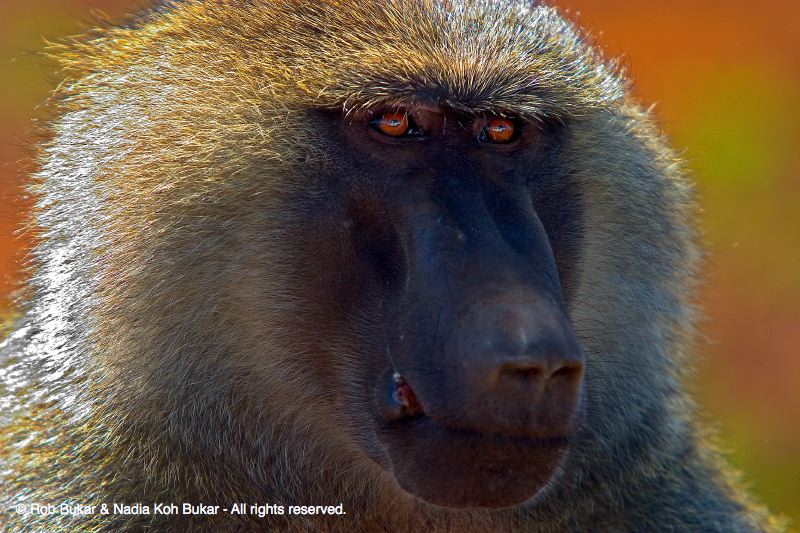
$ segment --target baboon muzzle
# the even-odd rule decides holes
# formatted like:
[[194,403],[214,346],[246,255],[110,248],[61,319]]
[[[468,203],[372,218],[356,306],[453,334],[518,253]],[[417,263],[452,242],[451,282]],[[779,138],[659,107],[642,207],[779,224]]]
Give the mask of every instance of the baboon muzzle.
[[505,506],[529,499],[548,480],[564,453],[581,391],[584,369],[583,353],[567,317],[554,260],[546,234],[530,204],[515,207],[515,224],[509,224],[505,214],[493,210],[486,201],[469,201],[462,192],[458,199],[414,202],[398,231],[406,269],[397,329],[390,343],[393,367],[381,378],[379,386],[384,425],[383,432],[397,480],[409,491],[432,502],[452,506]]

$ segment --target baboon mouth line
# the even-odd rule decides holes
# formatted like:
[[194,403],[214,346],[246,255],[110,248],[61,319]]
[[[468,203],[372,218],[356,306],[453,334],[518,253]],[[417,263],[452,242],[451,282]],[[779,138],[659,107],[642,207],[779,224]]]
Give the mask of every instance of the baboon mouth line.
[[519,446],[530,448],[566,449],[571,441],[568,435],[559,435],[543,437],[514,435],[492,432],[487,432],[440,423],[424,413],[415,416],[395,421],[384,428],[389,431],[396,430],[418,433],[437,432],[442,437],[454,440],[469,441],[477,443]]

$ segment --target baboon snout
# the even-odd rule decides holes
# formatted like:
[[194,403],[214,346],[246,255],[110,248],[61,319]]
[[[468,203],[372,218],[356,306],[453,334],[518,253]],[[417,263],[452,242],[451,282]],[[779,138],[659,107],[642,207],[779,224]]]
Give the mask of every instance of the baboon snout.
[[[565,437],[569,434],[572,417],[580,398],[584,369],[583,353],[569,323],[560,307],[545,300],[537,300],[528,294],[511,293],[477,301],[451,317],[453,326],[440,336],[440,342],[413,358],[424,358],[425,354],[436,353],[436,357],[426,362],[427,373],[415,373],[416,363],[398,369],[401,380],[395,379],[395,401],[398,405],[390,419],[398,420],[424,415],[438,425],[481,434],[533,438]],[[408,405],[401,405],[404,398],[412,398]]]
[[[505,224],[504,213],[492,210],[486,196],[472,192],[464,181],[457,191],[448,188],[451,180],[444,170],[427,198],[421,192],[404,206],[404,214],[395,225],[396,245],[392,264],[402,265],[402,274],[395,277],[399,321],[386,346],[395,372],[402,376],[398,397],[414,401],[391,401],[386,409],[390,423],[423,418],[438,427],[485,436],[535,439],[568,438],[581,393],[584,370],[583,353],[568,318],[553,252],[546,232],[528,203],[518,205],[525,223]],[[392,398],[384,389],[381,398]]]
[[568,322],[560,309],[546,302],[514,302],[501,300],[484,302],[472,306],[462,319],[456,332],[452,353],[461,363],[454,376],[470,406],[470,412],[463,414],[474,421],[477,430],[492,433],[544,437],[566,433],[571,416],[579,398],[584,370],[583,354]]
[[[395,369],[384,375],[379,398],[384,398],[383,419],[379,434],[386,445],[395,477],[403,488],[421,498],[441,505],[501,507],[526,500],[550,479],[569,445],[582,387],[584,361],[581,348],[563,311],[555,299],[537,293],[533,287],[496,286],[460,293],[466,298],[436,314],[431,336],[417,335],[411,342],[398,346]],[[494,487],[487,498],[487,486]]]

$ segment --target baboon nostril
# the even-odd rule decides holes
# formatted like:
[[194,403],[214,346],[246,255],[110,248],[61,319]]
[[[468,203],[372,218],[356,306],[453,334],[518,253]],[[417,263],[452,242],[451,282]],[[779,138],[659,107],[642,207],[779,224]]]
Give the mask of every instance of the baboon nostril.
[[582,373],[583,369],[583,365],[579,363],[573,363],[569,364],[565,364],[557,368],[551,375],[549,379],[553,380],[561,378],[562,379],[574,379],[580,377]]
[[523,402],[532,397],[537,397],[546,390],[566,400],[576,393],[581,383],[583,375],[583,363],[565,356],[561,357],[531,356],[531,357],[503,361],[495,368],[492,388],[497,391],[504,390],[504,394],[508,394],[514,391]]
[[500,373],[501,377],[506,378],[528,381],[542,380],[545,376],[545,366],[537,362],[518,362],[508,363],[501,364]]
[[546,382],[559,381],[570,381],[580,377],[582,374],[583,365],[576,361],[548,361],[544,359],[537,360],[525,360],[509,362],[505,362],[500,365],[499,374],[500,378],[535,382],[538,381]]

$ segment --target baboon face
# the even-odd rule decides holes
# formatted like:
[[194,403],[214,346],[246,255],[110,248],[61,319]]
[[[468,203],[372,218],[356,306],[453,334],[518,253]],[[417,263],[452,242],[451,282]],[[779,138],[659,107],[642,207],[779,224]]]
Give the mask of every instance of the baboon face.
[[[93,222],[80,230],[74,249],[91,249],[85,283],[67,293],[92,290],[90,345],[111,391],[133,419],[169,427],[165,434],[180,447],[208,455],[209,433],[233,486],[253,478],[253,493],[263,492],[267,477],[278,476],[296,493],[335,486],[346,492],[362,490],[449,507],[510,507],[525,502],[574,473],[581,476],[586,441],[624,417],[640,416],[644,408],[615,400],[634,385],[647,392],[658,373],[631,373],[618,380],[588,368],[585,354],[618,352],[617,338],[644,346],[653,329],[648,318],[673,302],[659,276],[671,267],[661,253],[677,234],[656,210],[673,203],[657,194],[650,156],[618,156],[647,150],[624,117],[614,117],[625,97],[624,84],[555,10],[523,2],[366,0],[339,2],[178,2],[167,12],[177,31],[129,29],[87,58],[82,44],[69,52],[67,64],[79,81],[63,84],[64,144],[72,150],[96,149],[88,166],[79,158],[65,171],[60,148],[54,149],[48,173],[75,172],[76,179],[59,179],[41,219],[71,227],[87,212]],[[628,322],[608,324],[596,315],[624,306],[642,308],[637,330],[629,334]],[[631,253],[652,257],[653,273],[627,268]],[[637,276],[637,294],[617,290],[622,276]],[[363,479],[336,469],[339,464],[368,469]],[[307,450],[333,456],[322,473],[318,457]],[[622,251],[604,255],[606,241]],[[587,421],[603,427],[588,436]],[[53,262],[68,264],[54,247]],[[60,210],[73,198],[78,209]],[[654,293],[643,307],[641,294]]]
[[303,200],[313,227],[299,241],[306,241],[305,269],[315,301],[314,335],[344,336],[359,360],[346,362],[356,393],[345,404],[357,430],[356,440],[407,491],[427,501],[444,506],[509,506],[530,499],[552,478],[567,449],[581,400],[584,361],[582,351],[566,315],[566,301],[580,244],[580,209],[577,198],[551,170],[564,125],[521,121],[519,117],[460,112],[419,99],[348,115],[320,113],[315,118],[334,148],[319,179],[328,195]]

